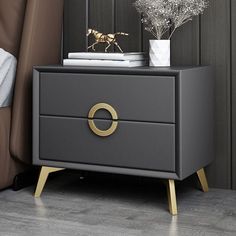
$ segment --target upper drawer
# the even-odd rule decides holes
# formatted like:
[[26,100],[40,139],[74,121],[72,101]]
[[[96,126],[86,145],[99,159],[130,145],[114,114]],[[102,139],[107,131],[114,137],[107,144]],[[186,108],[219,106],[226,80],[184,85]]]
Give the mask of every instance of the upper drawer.
[[[70,116],[75,117],[88,117],[89,110],[97,103],[106,103],[112,106],[116,111],[119,120],[125,120],[157,122],[164,122],[175,123],[175,81],[174,77],[160,76],[123,75],[99,74],[82,74],[60,73],[40,73],[40,113],[46,115]],[[95,118],[110,118],[109,114],[104,110],[100,110],[95,114]]]

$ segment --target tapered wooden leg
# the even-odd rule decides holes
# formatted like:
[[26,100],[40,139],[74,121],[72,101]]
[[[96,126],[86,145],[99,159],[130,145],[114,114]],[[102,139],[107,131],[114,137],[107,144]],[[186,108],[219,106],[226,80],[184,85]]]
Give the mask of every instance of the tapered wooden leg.
[[57,172],[58,171],[63,170],[63,168],[59,168],[49,167],[43,166],[41,169],[40,174],[37,185],[35,193],[35,197],[37,198],[40,197],[46,182],[49,174],[53,172]]
[[168,200],[169,206],[169,210],[172,215],[177,215],[177,204],[176,197],[175,184],[174,180],[168,180],[167,188]]
[[209,191],[208,184],[205,173],[204,168],[203,168],[198,171],[197,172],[198,178],[200,182],[203,192],[207,192]]

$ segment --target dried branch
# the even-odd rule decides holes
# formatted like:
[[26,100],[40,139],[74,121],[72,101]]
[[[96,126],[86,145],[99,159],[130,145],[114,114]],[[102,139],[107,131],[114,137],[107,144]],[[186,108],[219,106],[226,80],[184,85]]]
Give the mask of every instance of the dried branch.
[[145,25],[145,30],[149,31],[153,36],[160,40],[168,30],[173,29],[169,37],[171,38],[176,29],[191,20],[195,16],[202,14],[208,5],[208,0],[137,0],[134,4],[138,12],[142,14],[142,21]]

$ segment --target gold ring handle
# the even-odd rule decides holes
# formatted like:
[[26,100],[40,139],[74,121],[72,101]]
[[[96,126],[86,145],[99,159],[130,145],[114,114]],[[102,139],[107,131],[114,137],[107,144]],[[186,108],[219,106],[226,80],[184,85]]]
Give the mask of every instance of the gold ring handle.
[[[117,128],[118,122],[119,121],[113,121],[118,119],[117,111],[116,113],[115,109],[112,106],[106,103],[99,103],[95,105],[94,105],[90,110],[88,114],[88,123],[90,128],[95,134],[99,136],[104,137],[108,136],[114,133]],[[111,115],[112,119],[113,120],[111,125],[109,129],[105,130],[101,130],[97,128],[95,124],[93,119],[96,112],[101,109],[104,109],[108,111]]]

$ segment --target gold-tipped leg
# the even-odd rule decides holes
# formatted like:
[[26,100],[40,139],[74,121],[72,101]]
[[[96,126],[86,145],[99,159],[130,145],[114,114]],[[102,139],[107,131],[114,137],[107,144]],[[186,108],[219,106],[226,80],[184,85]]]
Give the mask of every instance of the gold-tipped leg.
[[53,172],[57,172],[58,171],[63,170],[63,168],[59,168],[49,167],[43,166],[41,169],[40,174],[37,185],[35,193],[35,197],[37,198],[40,197],[40,196],[42,192],[46,182],[49,174]]
[[198,178],[200,182],[203,192],[207,192],[209,191],[208,184],[205,173],[204,168],[203,168],[198,171],[197,172]]
[[169,210],[172,215],[177,215],[177,206],[176,197],[175,184],[174,180],[168,180],[167,191],[168,196]]

